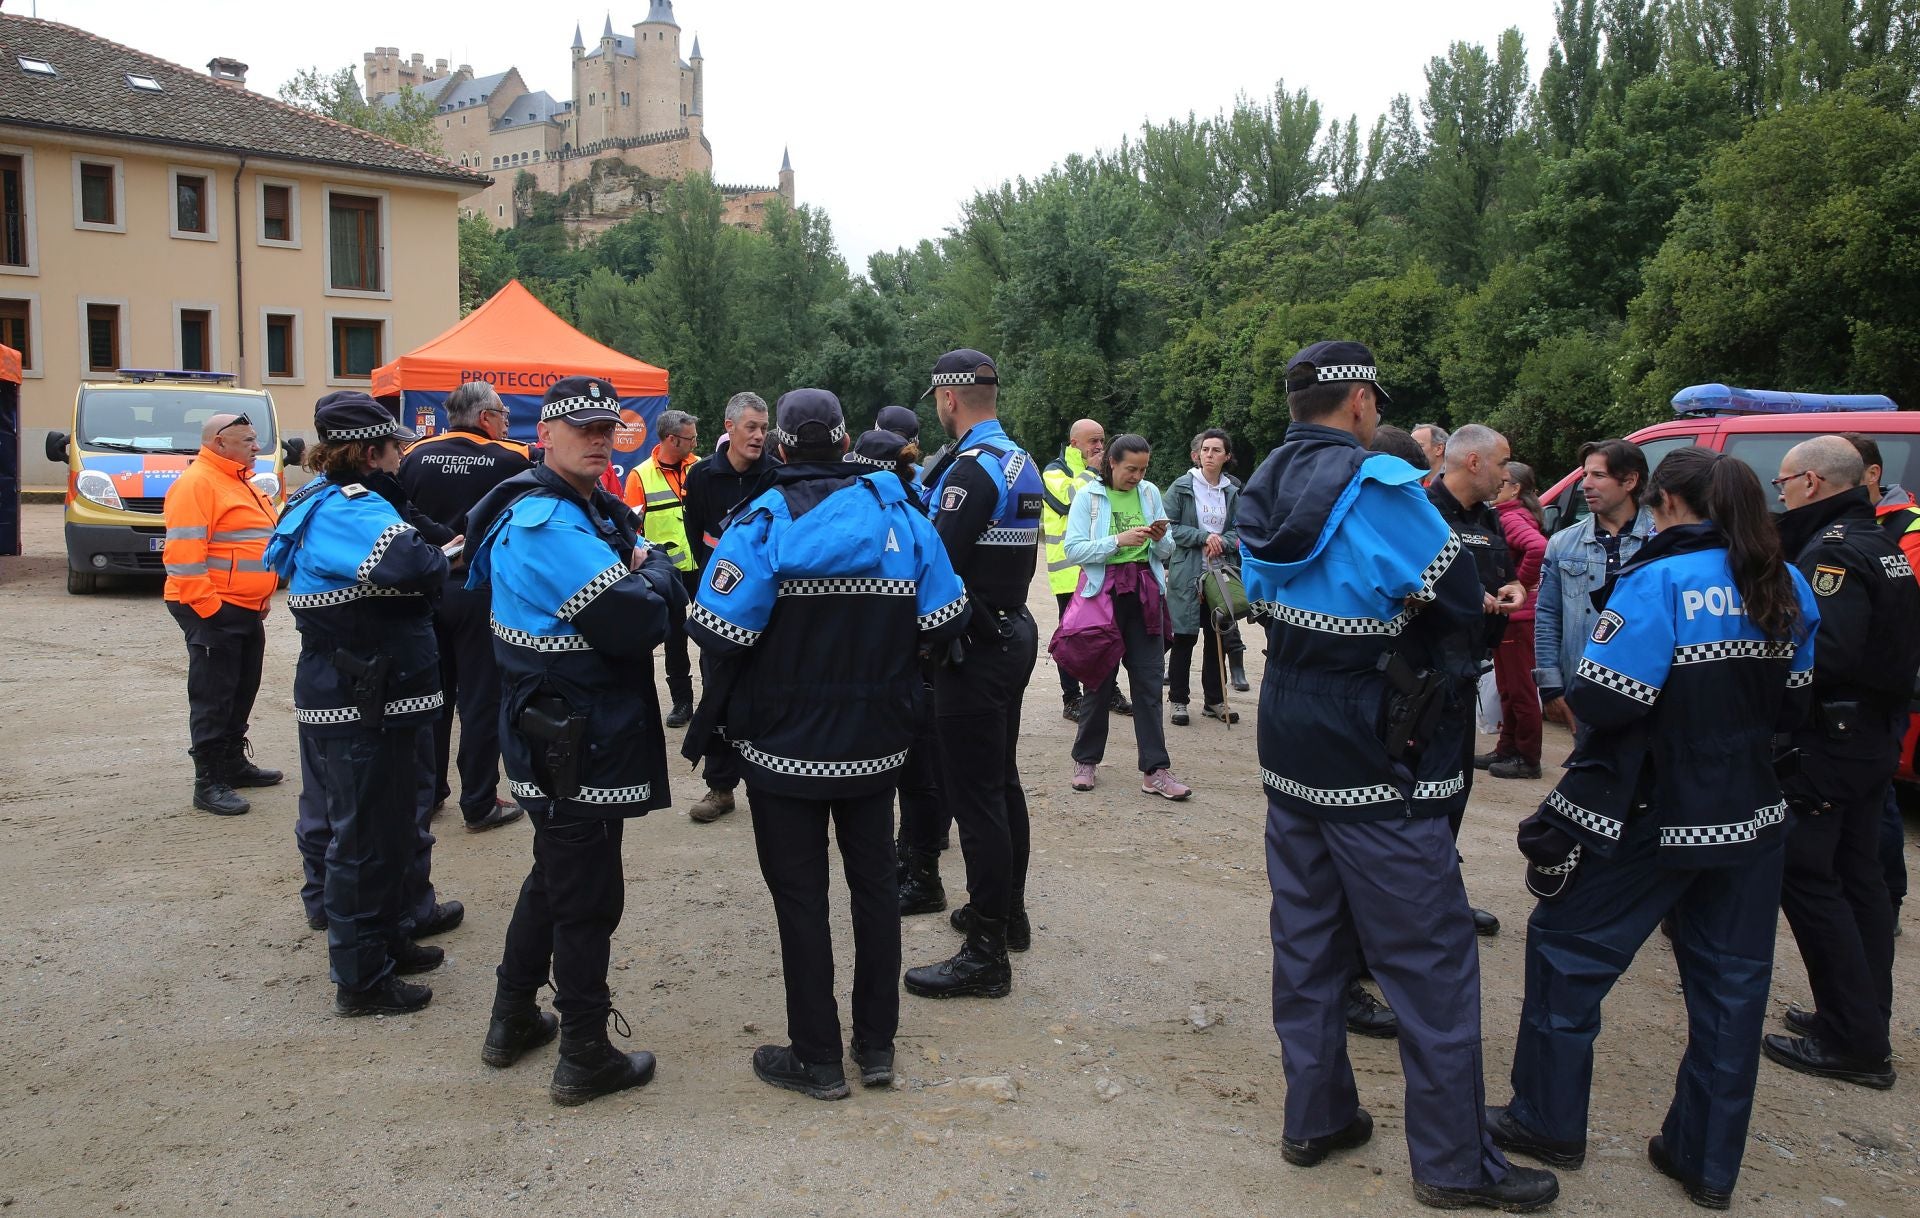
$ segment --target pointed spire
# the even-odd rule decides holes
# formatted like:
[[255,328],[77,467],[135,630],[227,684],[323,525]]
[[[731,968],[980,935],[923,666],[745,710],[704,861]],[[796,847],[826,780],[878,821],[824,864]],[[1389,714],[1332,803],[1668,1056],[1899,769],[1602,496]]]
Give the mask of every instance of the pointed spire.
[[613,39],[615,36],[614,30],[611,24],[610,11],[606,18],[602,36],[603,39]]
[[697,61],[703,59],[698,34],[696,33],[693,41],[690,60]]
[[789,150],[783,146],[783,159],[780,172],[785,173],[792,172]]
[[572,49],[584,49],[584,44],[581,26],[576,21],[576,31],[572,44]]

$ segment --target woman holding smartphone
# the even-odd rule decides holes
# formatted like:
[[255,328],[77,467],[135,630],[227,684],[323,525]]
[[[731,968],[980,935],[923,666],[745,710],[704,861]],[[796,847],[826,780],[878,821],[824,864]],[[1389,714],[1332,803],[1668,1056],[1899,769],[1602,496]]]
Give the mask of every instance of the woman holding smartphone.
[[[1098,478],[1074,497],[1068,515],[1065,542],[1066,557],[1083,570],[1076,597],[1108,597],[1123,644],[1122,663],[1130,679],[1142,793],[1177,801],[1187,798],[1192,790],[1171,774],[1161,714],[1165,651],[1172,638],[1164,565],[1174,551],[1160,491],[1144,478],[1152,455],[1149,443],[1142,436],[1127,434],[1117,437],[1107,448]],[[1073,748],[1073,790],[1092,791],[1106,746],[1112,697],[1119,676],[1118,669],[1096,689],[1088,691]]]

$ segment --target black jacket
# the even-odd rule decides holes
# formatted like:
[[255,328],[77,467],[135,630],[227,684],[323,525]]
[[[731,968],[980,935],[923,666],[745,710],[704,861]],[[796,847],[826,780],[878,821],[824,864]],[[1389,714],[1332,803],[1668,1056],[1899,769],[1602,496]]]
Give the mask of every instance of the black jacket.
[[763,451],[762,456],[743,473],[733,467],[726,450],[722,449],[700,460],[689,469],[684,480],[683,519],[697,568],[704,568],[730,517],[765,489],[772,470],[781,464],[769,452]]

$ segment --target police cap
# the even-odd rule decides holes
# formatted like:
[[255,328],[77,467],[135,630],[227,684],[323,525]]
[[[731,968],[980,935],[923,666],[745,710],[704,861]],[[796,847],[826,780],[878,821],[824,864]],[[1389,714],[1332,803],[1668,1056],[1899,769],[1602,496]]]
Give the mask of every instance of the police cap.
[[780,397],[776,405],[775,439],[787,448],[818,447],[837,443],[846,437],[847,431],[840,402],[832,392],[815,388],[803,388],[790,391]]
[[925,400],[936,388],[977,384],[997,384],[997,370],[990,357],[979,351],[971,349],[960,349],[945,353],[937,360],[933,370],[931,385],[919,400]]
[[603,379],[586,376],[570,376],[557,381],[549,387],[544,396],[539,417],[540,422],[561,420],[577,428],[603,421],[621,422],[618,392],[611,383]]
[[1364,382],[1372,384],[1383,401],[1391,401],[1390,394],[1379,384],[1376,358],[1368,347],[1360,343],[1341,340],[1330,340],[1316,343],[1300,351],[1288,362],[1285,372],[1285,388],[1290,393],[1321,383],[1348,382]]
[[917,439],[921,425],[919,417],[913,409],[900,405],[888,405],[879,411],[874,424],[875,429],[888,431],[910,440]]
[[408,444],[417,438],[415,433],[398,422],[390,411],[366,393],[358,390],[343,390],[328,394],[316,403],[314,413],[316,431],[323,443],[343,443],[392,437]]
[[910,441],[893,431],[877,428],[863,433],[844,457],[847,462],[888,469],[892,468]]

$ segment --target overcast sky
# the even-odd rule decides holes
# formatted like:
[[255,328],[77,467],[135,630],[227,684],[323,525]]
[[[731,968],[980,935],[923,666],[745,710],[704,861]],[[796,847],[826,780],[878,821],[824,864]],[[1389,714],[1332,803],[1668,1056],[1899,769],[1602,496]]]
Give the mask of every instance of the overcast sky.
[[[1070,154],[1114,147],[1144,121],[1229,107],[1238,92],[1264,97],[1279,80],[1310,90],[1328,119],[1357,112],[1365,127],[1396,93],[1421,90],[1423,66],[1455,39],[1493,44],[1504,27],[1520,26],[1536,81],[1552,32],[1551,0],[1481,0],[1460,7],[1423,0],[1341,0],[1319,3],[1200,0],[1027,0],[1022,4],[938,3],[895,0],[675,0],[684,56],[698,33],[706,61],[706,127],[721,182],[773,185],[784,147],[791,147],[799,200],[828,210],[842,251],[857,271],[870,254],[938,235],[956,220],[962,200],[1009,177],[1037,175]],[[464,0],[457,4],[338,0],[321,7],[240,0],[37,0],[38,16],[70,23],[196,69],[218,54],[251,64],[249,86],[270,94],[299,67],[361,66],[363,53],[380,44],[472,66],[480,75],[517,66],[530,87],[566,99],[575,19],[592,45],[610,10],[573,7],[579,0]],[[610,15],[622,34],[647,15],[647,0],[625,0]],[[35,0],[5,0],[10,13],[32,12]]]

